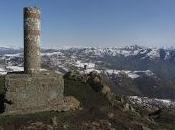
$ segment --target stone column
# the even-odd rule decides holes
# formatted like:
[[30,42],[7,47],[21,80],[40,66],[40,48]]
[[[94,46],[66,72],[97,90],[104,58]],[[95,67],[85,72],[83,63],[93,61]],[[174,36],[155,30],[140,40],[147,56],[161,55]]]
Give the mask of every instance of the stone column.
[[24,72],[28,74],[37,73],[40,71],[40,60],[41,62],[40,53],[40,10],[38,8],[34,7],[25,7],[24,10]]

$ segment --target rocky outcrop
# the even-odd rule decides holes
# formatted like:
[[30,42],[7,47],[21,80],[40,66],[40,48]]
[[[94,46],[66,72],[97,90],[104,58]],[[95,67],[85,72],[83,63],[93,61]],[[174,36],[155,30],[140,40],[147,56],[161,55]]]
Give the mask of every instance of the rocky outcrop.
[[64,105],[66,109],[63,109],[67,111],[68,110],[75,110],[79,109],[80,105],[80,103],[77,99],[72,96],[66,96],[68,97],[64,97]]
[[95,91],[100,92],[104,95],[108,95],[107,96],[111,95],[111,90],[110,86],[106,83],[102,76],[103,75],[101,75],[98,73],[94,71],[92,72],[91,73],[87,75],[87,83],[88,83],[92,86]]

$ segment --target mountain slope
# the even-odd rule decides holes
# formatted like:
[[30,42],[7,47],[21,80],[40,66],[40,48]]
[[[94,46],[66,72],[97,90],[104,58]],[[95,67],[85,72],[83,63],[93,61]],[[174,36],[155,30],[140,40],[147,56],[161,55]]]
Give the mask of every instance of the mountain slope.
[[154,119],[148,116],[149,112],[140,107],[136,108],[136,105],[133,107],[128,100],[123,97],[112,95],[110,99],[108,98],[99,91],[95,91],[98,90],[93,88],[97,86],[90,85],[89,83],[84,83],[85,79],[79,77],[85,77],[77,73],[74,75],[69,75],[65,76],[65,95],[73,96],[77,98],[81,102],[81,106],[79,110],[59,113],[55,112],[44,112],[32,114],[24,115],[5,116],[1,115],[0,118],[0,125],[4,130],[15,129],[29,129],[34,130],[41,129],[45,130],[52,129],[57,129],[80,130],[91,130],[93,129],[100,130],[155,130],[159,129],[170,130],[174,130],[174,119],[173,121],[175,115],[171,114],[168,114],[169,121],[166,121],[167,117],[165,116],[167,112],[163,110],[162,117]]

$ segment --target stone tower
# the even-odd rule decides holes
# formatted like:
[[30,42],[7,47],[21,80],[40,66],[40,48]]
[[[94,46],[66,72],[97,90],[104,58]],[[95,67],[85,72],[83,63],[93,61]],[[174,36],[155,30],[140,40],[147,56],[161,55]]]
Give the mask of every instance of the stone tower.
[[36,73],[40,71],[40,10],[38,8],[34,7],[25,7],[24,10],[24,72],[27,74]]

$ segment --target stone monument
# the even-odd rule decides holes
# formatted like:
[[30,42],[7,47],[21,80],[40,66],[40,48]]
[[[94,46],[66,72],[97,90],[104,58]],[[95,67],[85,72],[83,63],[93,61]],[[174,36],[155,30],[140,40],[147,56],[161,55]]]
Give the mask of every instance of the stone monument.
[[52,110],[61,111],[64,109],[65,105],[65,99],[63,95],[64,87],[64,83],[63,76],[49,71],[40,71],[40,15],[40,11],[38,8],[34,7],[27,7],[25,8],[24,9],[24,72],[18,72],[8,73],[5,77],[5,85],[6,91],[5,98],[8,100],[9,104],[5,104],[5,113],[10,114],[16,114],[31,113],[41,111],[48,111]]
[[40,10],[38,8],[34,7],[28,7],[24,8],[24,72],[28,74],[32,73],[36,73],[40,71]]

